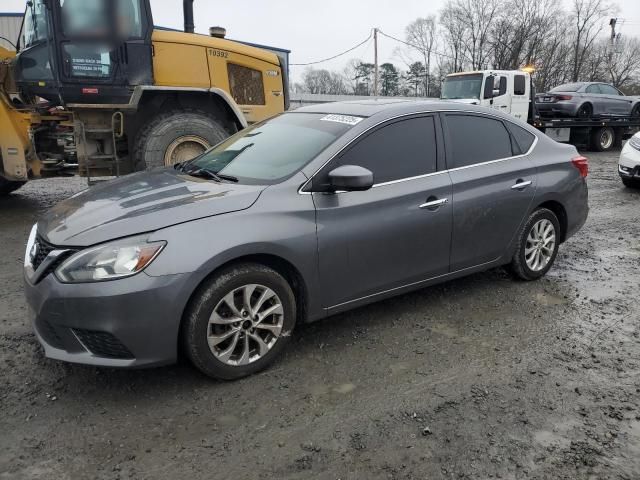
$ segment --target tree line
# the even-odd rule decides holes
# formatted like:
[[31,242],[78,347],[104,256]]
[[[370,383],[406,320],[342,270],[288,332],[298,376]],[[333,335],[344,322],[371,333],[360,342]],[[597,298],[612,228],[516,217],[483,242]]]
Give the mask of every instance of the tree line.
[[[393,96],[439,96],[442,82],[449,73],[472,70],[497,69],[513,70],[528,66],[535,67],[534,81],[537,91],[545,91],[563,83],[574,81],[601,81],[610,83],[628,94],[640,94],[640,38],[609,34],[609,20],[618,10],[617,5],[606,0],[571,0],[570,5],[554,0],[448,0],[439,14],[416,19],[406,27],[403,41],[393,54],[403,66],[386,63],[379,66],[379,94]],[[374,95],[374,64],[353,58],[342,72],[320,69],[309,69],[304,72],[301,83],[294,86],[295,90],[308,93]]]

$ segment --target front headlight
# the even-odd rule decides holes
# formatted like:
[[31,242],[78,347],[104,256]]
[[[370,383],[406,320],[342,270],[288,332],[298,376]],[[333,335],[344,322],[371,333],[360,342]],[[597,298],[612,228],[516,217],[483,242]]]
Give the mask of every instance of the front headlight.
[[629,140],[629,144],[634,148],[637,150],[640,150],[640,134],[636,134]]
[[111,280],[127,277],[137,274],[149,265],[157,256],[166,244],[164,241],[148,242],[146,236],[138,236],[108,243],[80,251],[61,264],[54,273],[60,281],[67,283],[76,283],[95,282]]

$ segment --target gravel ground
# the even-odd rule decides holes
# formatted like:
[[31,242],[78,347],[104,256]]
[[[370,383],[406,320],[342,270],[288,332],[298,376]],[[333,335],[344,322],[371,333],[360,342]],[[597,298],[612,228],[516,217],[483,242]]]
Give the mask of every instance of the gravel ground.
[[517,282],[498,269],[393,299],[298,329],[286,355],[273,368],[259,375],[232,383],[215,383],[185,364],[153,370],[121,371],[69,365],[45,359],[32,333],[21,290],[24,241],[35,218],[48,207],[84,187],[81,179],[34,181],[9,198],[0,200],[0,244],[3,248],[0,273],[0,479],[134,478],[163,479],[184,478],[457,479],[640,479],[640,306],[638,301],[640,256],[640,192],[623,188],[616,174],[616,154],[590,154],[592,171],[589,178],[592,212],[585,228],[561,248],[557,263],[546,278],[536,283]]

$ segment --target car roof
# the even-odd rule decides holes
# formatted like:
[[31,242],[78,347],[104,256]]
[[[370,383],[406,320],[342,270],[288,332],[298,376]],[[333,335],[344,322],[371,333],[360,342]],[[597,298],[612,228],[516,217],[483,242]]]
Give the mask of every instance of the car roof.
[[442,100],[412,100],[388,98],[379,98],[368,100],[360,100],[326,103],[302,107],[291,112],[349,115],[363,117],[371,117],[375,116],[386,117],[416,113],[421,113],[445,111],[458,111],[488,113],[510,119],[510,118],[494,109],[452,101]]

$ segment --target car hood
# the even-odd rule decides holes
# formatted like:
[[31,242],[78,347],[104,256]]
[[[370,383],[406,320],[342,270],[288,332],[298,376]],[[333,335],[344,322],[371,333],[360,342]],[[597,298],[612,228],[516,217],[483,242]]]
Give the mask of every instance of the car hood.
[[207,179],[192,177],[170,168],[129,175],[86,190],[56,205],[38,223],[38,234],[51,244],[61,246],[87,246],[113,239],[152,231],[201,218],[247,209],[256,201],[266,186],[241,185],[224,182],[220,183]]

